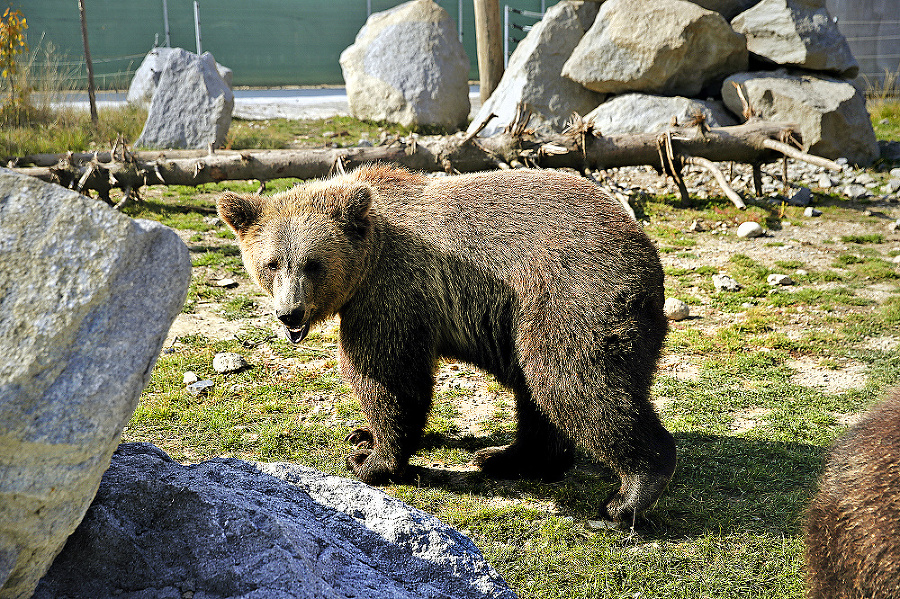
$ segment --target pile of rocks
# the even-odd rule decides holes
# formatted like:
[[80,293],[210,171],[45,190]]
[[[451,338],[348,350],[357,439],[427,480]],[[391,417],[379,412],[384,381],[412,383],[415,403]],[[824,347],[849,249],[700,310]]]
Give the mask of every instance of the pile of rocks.
[[710,126],[728,126],[745,119],[745,100],[755,115],[767,120],[796,124],[805,151],[832,159],[844,157],[853,163],[867,165],[880,155],[863,96],[850,80],[859,72],[846,41],[826,12],[824,0],[776,0],[716,2],[712,0],[608,0],[602,3],[565,0],[551,7],[511,56],[507,70],[494,93],[475,116],[468,132],[473,132],[491,114],[497,115],[481,132],[482,137],[494,134],[514,120],[517,105],[523,102],[532,113],[531,129],[558,131],[573,112],[584,116],[604,135],[659,131],[671,125],[674,116],[681,125],[701,112]]
[[[772,202],[805,207],[814,202],[813,191],[824,194],[838,194],[852,200],[862,200],[892,204],[900,203],[900,168],[894,168],[886,173],[852,168],[845,159],[838,159],[844,168],[840,173],[789,158],[787,170],[788,182],[781,181],[781,164],[763,168],[762,185],[763,194]],[[622,167],[592,174],[598,184],[622,202],[628,202],[632,197],[644,194],[678,194],[678,188],[671,179],[657,173],[650,167]],[[721,195],[721,189],[708,171],[695,167],[687,167],[682,174],[689,193],[695,197],[703,198]],[[732,164],[724,172],[733,188],[752,194],[752,171],[748,165]]]

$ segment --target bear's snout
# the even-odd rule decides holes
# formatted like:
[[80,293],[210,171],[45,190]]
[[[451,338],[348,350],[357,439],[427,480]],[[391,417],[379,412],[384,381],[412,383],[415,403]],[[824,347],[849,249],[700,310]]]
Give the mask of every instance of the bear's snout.
[[294,344],[299,343],[307,336],[310,328],[310,319],[308,311],[304,305],[286,309],[276,309],[275,314],[278,319],[282,322],[287,340]]

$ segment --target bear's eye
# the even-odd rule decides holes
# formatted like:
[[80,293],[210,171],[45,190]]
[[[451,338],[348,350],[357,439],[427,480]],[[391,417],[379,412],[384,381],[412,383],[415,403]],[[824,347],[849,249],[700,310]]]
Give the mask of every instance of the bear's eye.
[[321,262],[313,259],[306,262],[304,266],[304,270],[306,273],[311,275],[316,274],[320,274],[324,268]]
[[264,267],[268,270],[273,272],[278,270],[279,268],[279,263],[277,259],[272,259],[265,263]]

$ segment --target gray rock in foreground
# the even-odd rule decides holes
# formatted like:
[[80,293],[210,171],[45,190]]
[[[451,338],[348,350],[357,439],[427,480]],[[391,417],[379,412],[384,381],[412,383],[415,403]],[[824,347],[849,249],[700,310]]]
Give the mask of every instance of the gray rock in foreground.
[[192,591],[195,599],[228,598],[442,598],[516,598],[470,540],[433,517],[356,480],[344,479],[292,464],[253,464],[233,459],[217,459],[183,467],[151,444],[123,444],[116,452],[89,512],[38,588],[34,599],[65,597],[76,599],[181,597],[181,592]]
[[537,23],[515,50],[497,87],[473,119],[468,131],[472,132],[492,113],[496,115],[479,134],[486,137],[500,132],[514,119],[519,102],[524,103],[533,114],[529,126],[539,131],[559,132],[573,113],[583,115],[592,110],[603,100],[604,96],[589,90],[562,75],[562,67],[597,15],[597,2],[580,2],[565,0],[549,8],[541,21]]
[[182,149],[205,149],[210,145],[218,149],[225,145],[234,106],[234,95],[219,72],[211,54],[205,53],[201,56],[176,47],[168,53],[151,101],[148,117],[141,135],[134,145],[141,148]]
[[653,133],[663,131],[671,126],[674,117],[679,125],[684,126],[691,122],[696,113],[702,114],[707,125],[711,127],[720,127],[736,125],[738,121],[728,111],[721,102],[696,100],[677,96],[671,97],[632,93],[614,97],[600,105],[585,116],[584,121],[592,123],[604,135],[613,135],[637,133]]
[[0,168],[0,471],[0,597],[28,597],[89,506],[123,428],[133,413],[171,324],[182,307],[192,272],[187,249],[175,232],[153,221],[135,221],[100,203],[63,188]]
[[386,11],[372,14],[358,34],[353,44],[342,52],[340,59],[351,114],[359,119],[382,120],[401,124],[405,126],[436,125],[454,128],[465,125],[470,110],[468,80],[469,60],[459,39],[454,22],[447,12],[431,0],[412,0]]
[[750,105],[761,118],[775,122],[791,123],[797,125],[802,138],[803,149],[810,153],[832,159],[843,157],[854,163],[865,166],[879,157],[879,148],[866,107],[864,94],[847,81],[799,72],[795,73],[782,70],[740,73],[727,78],[722,86],[723,102],[736,114],[741,114],[742,104],[734,85],[739,85]]

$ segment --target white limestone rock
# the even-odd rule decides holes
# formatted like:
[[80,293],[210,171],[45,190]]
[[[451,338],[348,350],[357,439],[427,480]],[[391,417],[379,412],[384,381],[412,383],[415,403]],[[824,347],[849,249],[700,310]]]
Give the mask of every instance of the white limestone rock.
[[745,35],[749,52],[763,59],[779,65],[817,71],[826,71],[847,79],[857,77],[859,66],[851,51],[846,39],[828,13],[824,0],[761,0],[758,4],[735,17],[731,24],[734,30]]
[[674,118],[680,126],[689,123],[697,113],[703,114],[709,127],[720,127],[736,125],[738,121],[721,102],[696,100],[678,96],[672,97],[633,93],[612,97],[584,116],[585,122],[591,122],[604,135],[659,132],[670,128]]
[[[125,100],[130,104],[149,107],[154,93],[169,55],[177,49],[165,47],[158,47],[152,49],[145,57],[132,78]],[[233,73],[231,69],[215,62],[216,68],[228,87],[232,89]]]
[[665,95],[695,96],[709,82],[746,69],[748,62],[745,36],[735,32],[721,15],[684,0],[607,0],[601,6],[593,25],[584,36],[564,66],[563,75],[597,92],[615,94],[634,91]]
[[726,79],[722,86],[723,101],[736,114],[741,114],[742,104],[734,84],[738,85],[758,116],[769,121],[797,124],[802,140],[803,151],[831,159],[845,157],[851,162],[864,166],[870,164],[879,157],[880,151],[866,107],[864,94],[850,83],[843,80],[780,69],[776,71],[749,72],[736,74]]
[[409,126],[431,125],[455,128],[465,125],[470,110],[468,80],[469,60],[459,40],[454,22],[447,12],[431,0],[412,0],[386,11],[372,14],[357,35],[354,43],[341,53],[340,59],[351,115],[361,119],[387,121]]
[[216,64],[211,54],[205,53],[200,56],[181,49],[173,49],[168,55],[151,101],[148,117],[141,135],[134,145],[140,148],[183,149],[206,149],[211,145],[215,148],[224,147],[234,107],[234,95],[216,68]]
[[28,597],[88,508],[124,427],[134,411],[173,320],[181,310],[192,274],[187,248],[175,232],[153,221],[133,220],[99,202],[52,184],[0,168],[0,443],[0,597]]

